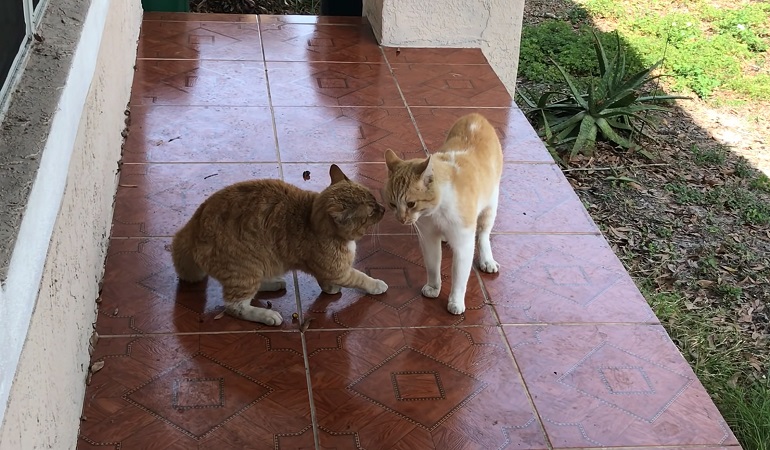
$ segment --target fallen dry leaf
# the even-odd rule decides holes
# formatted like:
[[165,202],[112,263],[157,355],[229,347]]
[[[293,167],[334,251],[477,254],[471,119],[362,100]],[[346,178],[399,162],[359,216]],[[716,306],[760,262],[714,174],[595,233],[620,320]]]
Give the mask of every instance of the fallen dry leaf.
[[218,320],[225,316],[225,311],[223,310],[214,317],[214,320]]
[[102,369],[104,367],[105,363],[102,359],[101,361],[97,361],[92,364],[90,368],[90,373],[95,373]]

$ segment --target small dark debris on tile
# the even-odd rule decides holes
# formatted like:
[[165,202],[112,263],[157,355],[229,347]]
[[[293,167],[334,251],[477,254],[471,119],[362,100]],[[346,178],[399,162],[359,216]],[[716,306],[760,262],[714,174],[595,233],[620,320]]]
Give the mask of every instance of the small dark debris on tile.
[[310,171],[307,170],[303,172],[303,179],[306,181],[310,180]]

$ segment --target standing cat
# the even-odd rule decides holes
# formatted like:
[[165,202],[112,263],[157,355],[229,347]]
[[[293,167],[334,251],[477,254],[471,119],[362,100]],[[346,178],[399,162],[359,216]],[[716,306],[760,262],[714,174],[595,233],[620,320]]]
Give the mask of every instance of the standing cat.
[[251,180],[231,185],[215,193],[200,205],[188,223],[177,232],[172,241],[173,264],[180,279],[191,282],[200,281],[208,274],[222,284],[226,312],[234,317],[270,325],[281,325],[282,316],[273,310],[251,306],[251,301],[258,291],[275,291],[285,288],[286,282],[280,277],[290,270],[301,270],[314,276],[325,293],[336,294],[343,287],[358,288],[370,294],[382,294],[389,288],[383,281],[374,279],[352,267],[356,248],[355,241],[363,236],[368,228],[382,220],[384,209],[368,189],[348,179],[337,165],[332,165],[330,169],[331,185],[319,193],[303,190],[280,180]]
[[415,226],[419,233],[421,247],[427,270],[427,283],[422,289],[422,295],[436,299],[441,289],[441,242],[444,238],[453,250],[452,283],[447,310],[453,314],[462,314],[465,310],[465,296],[467,281],[472,268],[475,238],[478,234],[479,266],[483,272],[498,273],[499,265],[493,258],[490,242],[490,234],[496,216],[503,159],[501,144],[494,128],[483,116],[473,113],[462,117],[455,122],[441,148],[434,154],[425,159],[402,160],[390,149],[386,150],[385,157],[389,173],[385,189],[385,197],[401,223]]

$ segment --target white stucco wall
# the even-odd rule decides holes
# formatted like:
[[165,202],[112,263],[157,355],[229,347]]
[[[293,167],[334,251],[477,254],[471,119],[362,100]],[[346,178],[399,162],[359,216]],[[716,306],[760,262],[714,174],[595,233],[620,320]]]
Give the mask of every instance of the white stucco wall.
[[382,45],[397,47],[472,47],[481,48],[493,68],[512,96],[515,88],[524,4],[524,0],[447,0],[425,1],[403,0],[364,0],[363,13],[369,20],[378,39]]
[[[76,134],[68,165],[58,168],[65,171],[66,181],[63,197],[51,196],[35,207],[58,209],[46,256],[38,293],[0,429],[0,449],[75,449],[89,361],[88,343],[95,318],[95,300],[98,294],[111,221],[117,170],[125,118],[124,111],[129,98],[142,11],[140,1],[94,0],[77,51],[91,52],[98,56],[91,72],[74,63],[71,76],[84,77],[89,86],[81,116],[68,118]],[[70,113],[73,109],[63,104],[57,114]],[[51,134],[49,140],[62,138]]]

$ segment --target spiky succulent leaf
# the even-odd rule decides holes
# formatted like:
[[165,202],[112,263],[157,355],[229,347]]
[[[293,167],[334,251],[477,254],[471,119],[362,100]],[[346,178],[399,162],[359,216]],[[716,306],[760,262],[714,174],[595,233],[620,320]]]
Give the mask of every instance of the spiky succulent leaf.
[[579,104],[583,108],[587,110],[589,109],[586,101],[583,96],[579,91],[573,79],[562,67],[552,60],[553,63],[562,76],[569,88],[572,94],[572,99]]
[[592,116],[586,115],[581,122],[579,132],[571,151],[570,156],[571,158],[575,156],[579,153],[587,154],[588,155],[592,154],[596,144],[597,128],[596,122]]
[[598,127],[601,131],[603,136],[624,148],[630,148],[633,144],[627,139],[619,135],[609,124],[606,119],[602,118],[598,118],[595,122]]

